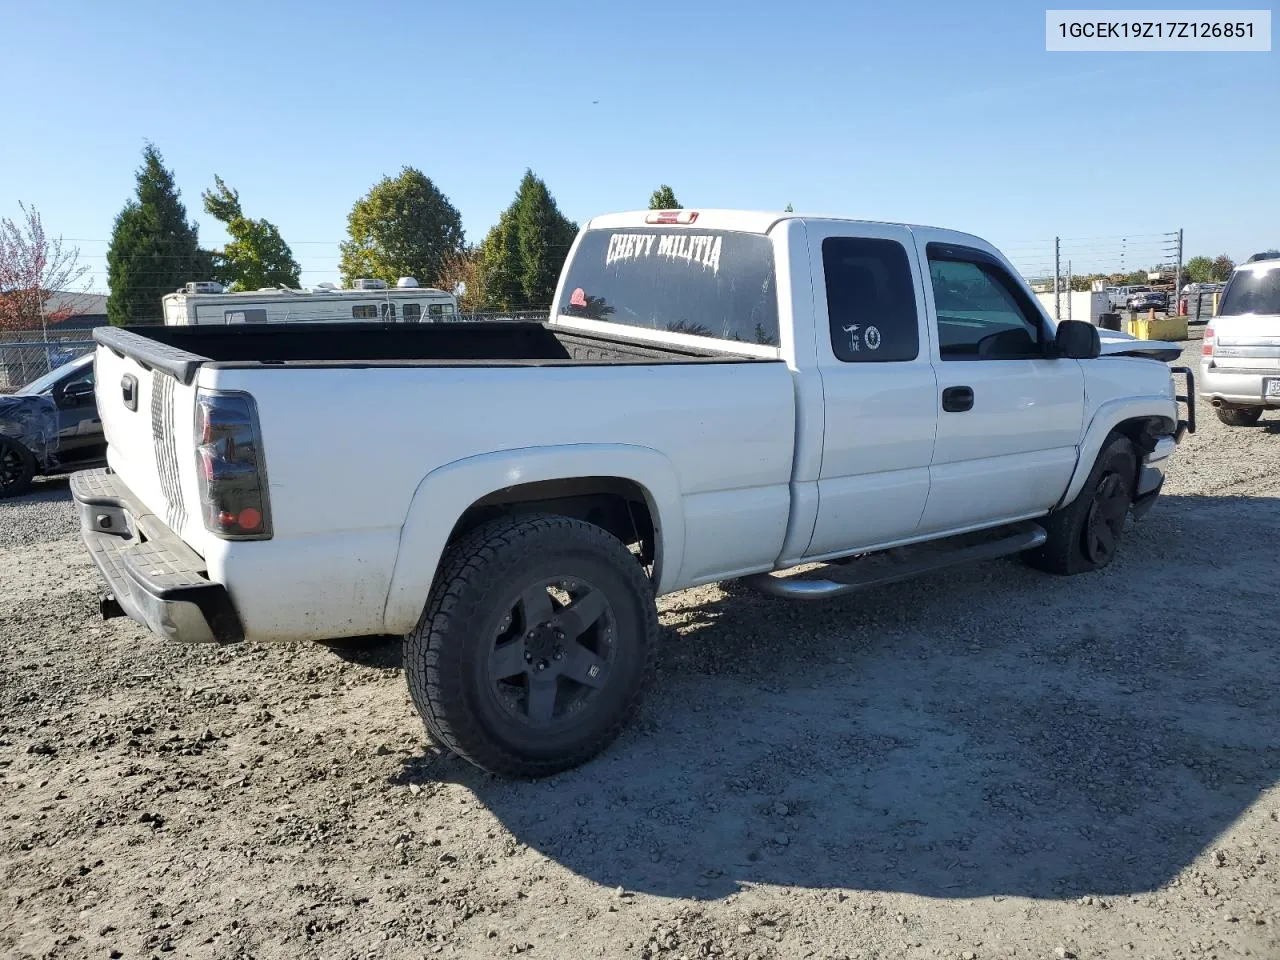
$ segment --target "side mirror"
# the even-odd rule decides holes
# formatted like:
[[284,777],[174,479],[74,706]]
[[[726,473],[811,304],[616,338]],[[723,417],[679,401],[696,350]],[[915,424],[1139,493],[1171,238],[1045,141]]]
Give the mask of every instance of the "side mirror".
[[83,403],[87,401],[92,401],[94,397],[94,384],[84,381],[79,381],[68,385],[63,392],[63,396],[65,400],[78,403]]
[[1096,327],[1087,322],[1067,320],[1058,323],[1053,346],[1053,353],[1056,357],[1070,359],[1094,359],[1100,355],[1100,336]]

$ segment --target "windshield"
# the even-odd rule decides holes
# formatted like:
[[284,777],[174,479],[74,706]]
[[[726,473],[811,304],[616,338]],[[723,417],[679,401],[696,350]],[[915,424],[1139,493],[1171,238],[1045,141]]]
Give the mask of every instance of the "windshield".
[[72,361],[55,368],[42,376],[16,391],[16,395],[31,396],[44,393],[72,370]]
[[761,235],[725,231],[638,227],[625,230],[589,230],[583,237],[569,266],[558,311],[560,315],[778,347],[780,341],[772,241]]
[[1237,270],[1223,292],[1218,315],[1229,316],[1250,314],[1269,315],[1280,315],[1280,261],[1276,261],[1273,266],[1269,265],[1266,269]]

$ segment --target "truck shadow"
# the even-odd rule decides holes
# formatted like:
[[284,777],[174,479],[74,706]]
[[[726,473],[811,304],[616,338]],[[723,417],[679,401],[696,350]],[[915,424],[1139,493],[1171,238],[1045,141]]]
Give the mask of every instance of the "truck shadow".
[[1280,532],[1280,499],[1169,497],[1140,525],[1131,525],[1121,558],[1102,573],[1063,579],[1046,577],[1013,560],[973,565],[920,584],[904,583],[849,600],[801,607],[739,591],[679,595],[670,602],[660,677],[637,722],[607,753],[581,768],[540,783],[502,781],[448,756],[410,761],[398,780],[445,779],[467,784],[519,841],[598,884],[666,896],[720,898],[750,883],[910,892],[934,897],[1119,895],[1155,889],[1172,879],[1277,782],[1280,767],[1280,655],[1274,640],[1280,597],[1258,574]]

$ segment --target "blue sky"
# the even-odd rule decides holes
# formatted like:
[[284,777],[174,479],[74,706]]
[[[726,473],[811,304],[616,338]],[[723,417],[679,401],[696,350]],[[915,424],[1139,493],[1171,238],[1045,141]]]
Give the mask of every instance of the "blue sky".
[[150,2],[24,4],[3,0],[0,75],[6,93],[0,155],[0,216],[17,216],[19,199],[38,206],[50,231],[74,239],[105,290],[105,242],[114,216],[131,193],[144,137],[154,141],[171,167],[206,246],[223,237],[198,200],[216,172],[240,192],[246,213],[276,221],[304,268],[304,284],[336,279],[337,248],[351,204],[379,178],[412,164],[429,175],[461,211],[469,240],[479,240],[509,201],[526,166],[543,177],[570,218],[644,206],[657,184],[670,183],[685,206],[771,208],[931,223],[975,232],[1004,247],[1019,264],[1046,259],[1046,238],[1068,236],[1077,257],[1111,257],[1127,235],[1130,258],[1151,258],[1164,231],[1185,227],[1187,252],[1242,256],[1280,243],[1280,54],[1045,53],[1043,5],[920,3],[594,2],[342,3],[327,1],[198,4]]

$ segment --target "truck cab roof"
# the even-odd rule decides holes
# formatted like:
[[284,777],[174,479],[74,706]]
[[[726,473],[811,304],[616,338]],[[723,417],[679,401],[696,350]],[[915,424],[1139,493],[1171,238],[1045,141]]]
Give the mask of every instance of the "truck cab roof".
[[[602,215],[593,218],[586,224],[586,229],[613,229],[649,226],[689,227],[726,230],[767,235],[778,223],[788,220],[857,224],[867,226],[889,226],[917,231],[926,231],[938,239],[989,250],[991,244],[977,236],[944,228],[898,221],[882,221],[831,215],[737,209],[699,208],[670,211],[639,210]],[[682,219],[670,219],[674,214]]]

